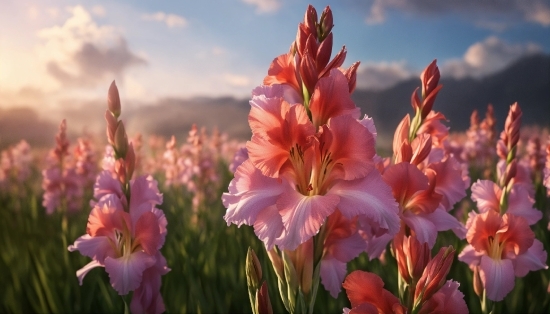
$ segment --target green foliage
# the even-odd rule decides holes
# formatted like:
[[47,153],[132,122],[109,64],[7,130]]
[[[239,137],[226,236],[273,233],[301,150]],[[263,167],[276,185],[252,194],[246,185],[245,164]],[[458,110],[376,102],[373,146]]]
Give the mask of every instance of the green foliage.
[[[36,184],[41,178],[35,170],[28,188],[0,196],[0,298],[0,313],[52,312],[57,313],[120,313],[125,310],[124,299],[110,286],[108,276],[104,269],[96,268],[88,273],[81,287],[78,282],[75,272],[90,262],[89,258],[67,250],[68,245],[85,233],[90,206],[86,204],[78,213],[46,215],[41,203],[41,193],[36,192]],[[285,313],[277,287],[277,279],[263,245],[255,236],[252,227],[229,225],[223,220],[225,209],[221,201],[221,193],[226,190],[231,174],[226,170],[222,170],[223,174],[218,194],[207,197],[208,201],[201,205],[197,212],[193,212],[190,196],[180,189],[167,188],[159,181],[159,187],[164,197],[162,206],[168,221],[168,232],[162,252],[166,258],[171,271],[162,278],[162,293],[168,313],[251,313],[245,273],[245,263],[248,247],[254,249],[262,265],[263,275],[269,285],[269,293],[274,313]],[[517,278],[515,288],[504,301],[496,304],[496,313],[513,313],[522,312],[537,313],[548,312],[550,308],[550,296],[547,291],[549,283],[550,270],[531,272],[524,278]],[[385,281],[385,288],[397,295],[398,285],[396,261],[387,251],[382,261],[378,259],[369,260],[365,252],[348,264],[348,272],[357,269],[366,270],[377,274]],[[457,260],[456,256],[448,278],[460,282],[460,289],[471,312],[480,312],[480,303],[472,288],[472,273],[466,264]],[[343,307],[350,307],[349,302],[343,290],[336,300],[320,285],[315,305],[314,313],[341,313]],[[432,253],[437,252],[441,246],[454,245],[458,254],[465,245],[465,241],[461,241],[451,232],[442,232]],[[550,250],[547,226],[548,220],[546,215],[534,228],[537,238],[543,242],[546,251]],[[224,164],[219,169],[228,169]]]

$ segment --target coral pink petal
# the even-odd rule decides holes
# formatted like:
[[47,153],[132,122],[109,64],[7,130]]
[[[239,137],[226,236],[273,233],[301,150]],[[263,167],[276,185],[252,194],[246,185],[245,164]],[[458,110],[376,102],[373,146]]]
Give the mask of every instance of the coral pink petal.
[[429,214],[426,214],[426,216],[436,227],[437,231],[441,231],[452,230],[458,238],[463,239],[466,237],[466,229],[462,223],[458,221],[456,217],[452,215],[442,208],[438,208],[433,212]]
[[448,211],[454,207],[452,206],[466,196],[466,192],[462,178],[462,170],[459,163],[453,156],[442,162],[434,163],[429,165],[429,168],[435,171],[437,175],[436,179],[435,190],[436,193],[443,195],[441,203],[444,207],[444,209]]
[[252,99],[255,96],[259,96],[263,95],[267,98],[282,98],[290,104],[302,103],[302,97],[294,88],[289,85],[283,84],[275,84],[273,85],[262,85],[257,87],[253,89],[252,94]]
[[471,188],[472,194],[471,199],[477,203],[477,206],[480,213],[492,210],[496,212],[500,212],[500,189],[494,182],[487,180],[479,180],[473,184]]
[[[94,200],[100,200],[104,196],[110,194],[114,194],[119,197],[123,196],[121,185],[119,181],[113,178],[111,171],[106,170],[101,172],[98,176],[94,185]],[[91,201],[92,208],[95,204],[95,202]]]
[[513,290],[515,283],[515,276],[512,261],[507,259],[499,260],[494,260],[487,256],[482,256],[480,267],[480,277],[483,283],[487,293],[487,298],[493,301],[502,301],[506,295]]
[[81,285],[83,284],[83,280],[87,273],[93,269],[94,268],[99,267],[103,267],[103,266],[99,261],[95,260],[89,263],[82,268],[76,271],[76,275],[79,281],[80,286]]
[[294,190],[289,186],[277,201],[277,208],[279,209],[286,232],[284,240],[284,249],[294,250],[297,246],[306,241],[316,234],[327,217],[334,212],[339,201],[339,197],[335,195],[321,195],[305,196]]
[[106,257],[114,257],[116,253],[111,243],[111,242],[115,241],[114,234],[112,239],[106,236],[99,236],[93,237],[87,234],[77,238],[74,244],[69,246],[68,250],[72,252],[78,250],[81,254],[103,263]]
[[437,234],[437,228],[434,223],[427,218],[424,214],[415,215],[415,214],[409,211],[404,211],[402,218],[407,225],[414,231],[417,238],[420,243],[428,243],[429,247],[433,248],[436,240]]
[[321,260],[321,267],[320,272],[321,282],[327,291],[329,291],[332,297],[337,298],[342,286],[342,282],[343,282],[347,272],[346,263],[338,260],[334,258],[329,258]]
[[252,139],[247,144],[247,148],[250,160],[264,175],[272,177],[278,177],[280,168],[289,160],[290,155],[289,151],[297,146],[304,150],[309,141],[309,137],[316,132],[308,117],[304,107],[300,105],[290,106],[281,99],[267,99],[263,97],[255,97],[251,102],[252,106],[249,116],[249,123],[253,133]]
[[394,306],[399,304],[399,300],[388,291],[383,289],[384,283],[380,277],[375,274],[363,271],[356,270],[349,274],[342,285],[345,290],[353,308],[365,303],[369,303],[373,305],[378,309],[378,313],[394,313]]
[[338,180],[330,190],[329,194],[339,195],[340,199],[338,206],[341,213],[346,217],[350,219],[358,215],[364,215],[368,217],[370,222],[377,225],[377,227],[387,230],[391,234],[397,233],[400,227],[400,219],[398,215],[398,205],[395,201],[390,187],[383,181],[379,171],[371,171],[366,177],[359,179],[347,181],[345,180]]
[[398,203],[403,204],[411,198],[416,192],[428,189],[429,188],[428,179],[416,166],[406,162],[403,162],[387,167],[383,175],[383,180],[392,188],[393,194]]
[[468,229],[466,237],[468,242],[473,246],[476,251],[483,251],[487,252],[489,250],[488,243],[490,237],[494,237],[501,227],[502,223],[502,219],[500,215],[494,211],[491,210],[481,214],[476,215],[472,220],[471,225]]
[[423,304],[419,314],[456,314],[469,313],[469,311],[465,301],[463,293],[458,290],[460,283],[450,280],[448,280],[432,297]]
[[280,215],[276,205],[272,205],[265,208],[259,212],[254,223],[254,230],[259,239],[263,241],[268,251],[272,249],[277,242],[278,238],[283,234],[284,228],[281,215]]
[[137,221],[144,213],[149,212],[163,201],[162,194],[159,193],[157,181],[150,176],[140,176],[131,182],[130,181],[131,190],[129,211],[132,219],[132,224],[135,225]]
[[548,266],[546,265],[547,253],[544,249],[542,243],[537,239],[535,239],[532,246],[528,249],[525,253],[518,256],[512,260],[516,277],[524,277],[530,271],[536,271],[542,269],[548,269]]
[[347,79],[343,73],[337,69],[332,69],[328,77],[324,77],[318,80],[309,105],[311,111],[313,123],[317,127],[327,123],[328,119],[347,114],[352,115],[354,119],[359,118],[359,111],[353,102],[349,93],[349,88]]
[[267,85],[278,84],[288,84],[294,88],[297,92],[301,91],[301,87],[297,79],[294,61],[294,56],[292,53],[288,53],[279,56],[273,60],[269,67],[268,74],[263,80],[263,84]]
[[472,245],[467,244],[458,256],[458,260],[463,262],[469,265],[470,269],[472,269],[480,264],[481,260],[481,257],[485,255],[485,253],[483,252],[476,252]]
[[161,238],[160,230],[157,216],[152,212],[146,212],[138,219],[135,228],[135,242],[140,244],[142,248],[147,254],[151,255],[155,254],[159,245]]
[[116,291],[121,295],[125,295],[129,292],[138,288],[142,280],[142,276],[144,271],[155,264],[155,258],[143,252],[139,251],[119,258],[105,258],[105,269],[109,275],[111,284]]
[[280,195],[284,192],[284,187],[280,180],[264,176],[259,170],[255,168],[251,161],[247,160],[237,168],[234,179],[230,182],[229,189],[229,193],[224,193],[222,196],[223,203],[227,210],[224,218],[228,224],[234,223],[239,226],[242,224],[253,225],[259,212],[265,208],[275,204]]
[[124,227],[123,222],[120,218],[119,212],[123,212],[124,210],[119,198],[114,193],[103,197],[101,201],[97,203],[95,207],[91,211],[88,220],[87,229],[87,233],[93,236],[113,236],[115,230],[123,231]]
[[507,213],[514,214],[514,215],[524,217],[527,221],[529,225],[533,225],[542,218],[542,212],[539,210],[533,207],[534,203],[534,199],[529,195],[529,191],[527,189],[524,185],[517,184],[512,187],[508,199],[508,208]]
[[373,158],[375,154],[375,144],[373,136],[368,129],[350,115],[344,115],[329,119],[328,126],[323,126],[323,132],[319,138],[321,153],[325,153],[325,149],[329,152],[330,158],[335,165],[335,168],[343,170],[343,179],[350,180],[364,177],[374,169],[374,165]]
[[382,236],[378,236],[370,238],[367,242],[367,246],[366,250],[365,250],[369,257],[369,260],[372,260],[376,258],[379,258],[380,256],[384,251],[387,247],[388,243],[393,239],[394,235],[388,234],[383,234]]

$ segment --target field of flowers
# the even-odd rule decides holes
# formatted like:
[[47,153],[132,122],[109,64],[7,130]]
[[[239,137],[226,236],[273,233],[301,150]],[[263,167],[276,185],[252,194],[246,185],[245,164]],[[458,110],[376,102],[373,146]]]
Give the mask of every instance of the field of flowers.
[[411,92],[411,112],[397,126],[389,154],[377,150],[375,122],[356,107],[349,95],[354,91],[358,61],[344,70],[345,47],[332,58],[332,13],[328,7],[319,14],[310,5],[289,52],[274,59],[263,82],[251,93],[249,122],[253,137],[247,142],[234,141],[218,131],[193,126],[189,133],[166,139],[156,136],[127,135],[121,115],[124,107],[114,81],[108,90],[105,118],[106,139],[83,135],[73,142],[66,137],[72,121],[62,120],[51,151],[36,151],[24,141],[2,150],[0,159],[0,313],[52,312],[57,313],[286,313],[549,313],[550,289],[547,253],[550,248],[550,146],[548,130],[521,126],[521,104],[511,104],[503,130],[498,130],[491,104],[483,116],[473,111],[469,131],[449,134],[444,112],[437,112],[440,73],[435,60],[420,75],[419,88]]

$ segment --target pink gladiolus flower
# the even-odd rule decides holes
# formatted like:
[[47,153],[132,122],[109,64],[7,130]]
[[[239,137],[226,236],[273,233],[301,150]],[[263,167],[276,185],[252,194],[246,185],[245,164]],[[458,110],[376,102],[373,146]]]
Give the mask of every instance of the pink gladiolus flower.
[[[163,201],[156,187],[156,181],[142,176],[130,182],[130,189],[131,193],[130,204],[126,204],[119,182],[107,171],[100,173],[96,185],[94,197],[98,200],[91,212],[87,227],[87,234],[77,239],[74,245],[69,246],[70,251],[78,251],[94,260],[89,265],[105,267],[110,276],[112,286],[122,295],[139,287],[145,270],[155,265],[157,253],[164,243],[167,222],[163,212],[155,207]],[[78,272],[80,283],[90,268],[85,267]],[[124,211],[125,206],[129,206],[129,212]]]
[[[525,218],[530,225],[534,224],[542,218],[542,212],[533,207],[534,203],[534,199],[529,195],[529,191],[522,184],[516,184],[511,187],[508,196],[508,206],[507,213],[508,213]],[[502,196],[502,189],[494,182],[486,180],[479,180],[471,186],[472,194],[471,198],[477,203],[478,211],[482,213],[489,211],[493,211],[497,213],[501,213],[500,204],[500,200]]]
[[375,228],[380,235],[386,233],[395,234],[399,228],[397,208],[389,189],[374,166],[374,137],[367,127],[371,121],[357,120],[358,112],[349,95],[347,78],[338,70],[332,70],[329,76],[321,78],[316,86],[310,104],[312,120],[309,119],[305,107],[299,104],[290,104],[284,100],[282,90],[273,88],[265,88],[269,97],[262,95],[252,97],[249,121],[253,134],[252,139],[247,144],[249,159],[240,165],[229,187],[229,192],[223,194],[222,199],[228,209],[224,218],[229,223],[254,225],[256,234],[270,248],[275,244],[291,250],[308,240],[316,234],[327,217],[339,209],[343,216],[349,219],[359,216],[367,217],[365,221]]
[[534,238],[534,234],[529,227],[527,219],[507,213],[501,216],[493,210],[489,210],[481,214],[472,214],[467,224],[469,228],[467,238],[469,245],[459,254],[459,260],[466,262],[473,271],[478,266],[481,280],[490,300],[501,301],[513,289],[515,277],[523,277],[530,271],[548,268],[545,263],[547,254],[543,249],[542,243]]
[[44,190],[43,200],[42,204],[46,209],[46,214],[51,214],[57,209],[72,211],[76,211],[80,208],[83,194],[81,177],[77,174],[74,165],[68,162],[68,158],[70,157],[68,149],[69,143],[66,137],[66,122],[64,119],[60,125],[58,133],[56,137],[56,147],[50,151],[47,157],[48,167],[42,171],[43,178],[42,187]]

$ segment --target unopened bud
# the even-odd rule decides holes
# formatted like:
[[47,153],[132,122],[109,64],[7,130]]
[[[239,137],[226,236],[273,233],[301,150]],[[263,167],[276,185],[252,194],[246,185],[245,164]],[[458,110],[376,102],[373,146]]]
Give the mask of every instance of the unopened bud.
[[264,281],[260,289],[257,290],[256,297],[256,313],[259,314],[273,314],[272,306],[270,300],[268,290],[267,282],[265,281]]
[[445,282],[447,274],[449,273],[453,260],[455,249],[451,246],[441,248],[437,255],[428,263],[416,287],[415,296],[415,304],[421,304],[425,301],[431,298],[434,293],[438,291]]
[[253,249],[249,247],[247,254],[246,261],[246,271],[247,283],[250,288],[255,289],[260,289],[260,284],[262,277],[262,272],[261,265]]
[[125,158],[128,150],[128,142],[127,135],[125,131],[124,125],[122,121],[118,121],[114,140],[114,146],[117,156],[117,158]]
[[328,35],[331,31],[333,27],[333,15],[329,5],[323,10],[319,23],[320,31],[321,34],[319,36],[321,41],[328,36]]
[[477,266],[474,268],[473,279],[473,285],[474,291],[478,296],[478,297],[482,298],[484,287],[482,281],[480,277],[479,266]]
[[113,115],[116,119],[120,116],[121,112],[121,106],[119,94],[118,89],[115,83],[115,81],[113,81],[110,86],[108,93],[108,106],[109,110]]

